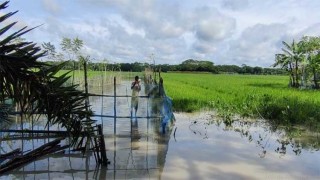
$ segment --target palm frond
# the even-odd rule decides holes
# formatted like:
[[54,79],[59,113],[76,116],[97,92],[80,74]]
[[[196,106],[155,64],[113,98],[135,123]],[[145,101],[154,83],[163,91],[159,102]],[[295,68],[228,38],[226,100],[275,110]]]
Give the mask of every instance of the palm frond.
[[282,43],[285,47],[287,50],[292,51],[292,49],[291,44],[290,46],[287,42],[283,41],[282,42]]
[[293,53],[286,49],[282,48],[282,52],[283,50],[287,55],[292,56],[293,56]]
[[[58,124],[66,129],[70,133],[72,145],[76,145],[84,130],[89,137],[91,133],[92,125],[95,121],[91,119],[92,113],[85,103],[87,96],[85,93],[76,89],[77,85],[69,86],[65,85],[69,78],[66,73],[58,77],[57,73],[66,64],[64,63],[54,66],[38,61],[38,58],[45,56],[46,52],[41,50],[34,42],[26,42],[12,43],[17,38],[38,27],[28,29],[25,27],[11,34],[0,41],[0,94],[1,99],[0,104],[6,98],[10,98],[16,103],[23,114],[30,116],[37,114],[45,114],[47,117],[46,125]],[[0,30],[0,36],[1,36],[17,23],[11,23]],[[0,23],[17,12],[12,12],[0,17]],[[0,10],[7,7],[8,2],[0,3]]]
[[[14,22],[6,26],[0,30],[0,36],[6,32],[18,22]],[[0,18],[1,19],[1,16]],[[0,21],[1,23],[1,20]]]

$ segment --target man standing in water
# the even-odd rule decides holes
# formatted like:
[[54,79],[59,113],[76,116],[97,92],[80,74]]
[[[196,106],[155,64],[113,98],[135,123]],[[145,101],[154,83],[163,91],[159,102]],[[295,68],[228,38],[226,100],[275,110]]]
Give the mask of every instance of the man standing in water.
[[131,87],[132,91],[131,106],[131,119],[133,116],[133,108],[135,111],[135,117],[136,117],[138,106],[139,96],[138,98],[139,94],[139,93],[141,89],[139,76],[135,76],[135,80],[136,81],[132,82]]

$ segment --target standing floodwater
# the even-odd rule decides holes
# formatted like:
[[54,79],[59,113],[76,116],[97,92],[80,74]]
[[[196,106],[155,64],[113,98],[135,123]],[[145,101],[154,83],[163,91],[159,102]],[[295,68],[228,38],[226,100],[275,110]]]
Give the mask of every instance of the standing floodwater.
[[[145,178],[159,178],[163,169],[171,130],[167,126],[167,133],[163,134],[161,124],[161,114],[159,106],[159,102],[161,102],[161,98],[148,98],[144,85],[142,84],[139,101],[139,107],[135,118],[130,118],[131,100],[131,81],[121,81],[121,83],[117,83],[115,88],[112,83],[104,87],[103,92],[106,97],[96,96],[91,96],[89,100],[92,109],[97,116],[92,117],[97,121],[97,124],[102,124],[107,151],[107,157],[110,162],[109,167],[97,166],[93,154],[87,158],[81,155],[67,152],[67,154],[56,154],[47,156],[13,171],[7,174],[0,177],[6,179],[50,179],[54,178],[73,179],[106,179]],[[13,150],[14,149],[23,147],[23,151],[30,150],[52,140],[47,138],[43,139],[34,138],[13,140],[5,137],[6,135],[2,133],[1,148],[2,154]],[[96,86],[90,86],[89,91],[93,94],[101,94],[102,90],[97,82]],[[11,126],[12,129],[18,128],[17,123]],[[36,126],[41,128],[44,124],[40,122]],[[30,127],[30,123],[26,123],[24,127]],[[115,93],[114,88],[116,91],[117,98],[112,97]],[[117,118],[112,117],[116,114]]]
[[[182,113],[175,113],[176,123],[166,134],[162,134],[160,119],[161,112],[157,106],[161,99],[140,98],[136,121],[130,118],[131,97],[121,97],[116,99],[116,114],[119,118],[114,119],[114,97],[98,97],[92,96],[90,100],[91,107],[96,115],[103,115],[111,117],[94,117],[98,124],[103,124],[108,159],[110,163],[107,167],[97,166],[93,155],[88,158],[78,154],[71,153],[50,155],[1,176],[0,179],[320,179],[320,170],[318,165],[320,161],[319,144],[319,135],[304,131],[295,138],[288,137],[288,132],[280,128],[276,128],[262,120],[256,121],[238,120],[228,127],[211,112],[205,112],[192,114]],[[37,147],[53,139],[34,139],[12,140],[2,133],[0,153],[4,153],[23,146],[24,151]],[[131,81],[123,81],[115,86],[117,95],[131,95]],[[103,90],[104,95],[114,95],[114,85],[107,85]],[[89,89],[90,93],[101,94],[101,87],[92,85]],[[146,95],[145,87],[142,82],[141,96]],[[44,125],[39,121],[34,128],[40,128]],[[19,120],[11,127],[18,127]]]
[[[217,119],[213,112],[202,112],[200,113],[190,114],[180,113],[176,114],[176,124],[177,130],[175,134],[175,138],[171,137],[169,144],[169,149],[167,153],[165,166],[162,175],[163,179],[268,179],[320,179],[320,156],[319,147],[320,137],[319,133],[306,132],[306,130],[286,132],[283,128],[272,126],[264,120],[245,120],[241,119],[228,126]],[[290,137],[288,133],[294,133],[295,138]]]

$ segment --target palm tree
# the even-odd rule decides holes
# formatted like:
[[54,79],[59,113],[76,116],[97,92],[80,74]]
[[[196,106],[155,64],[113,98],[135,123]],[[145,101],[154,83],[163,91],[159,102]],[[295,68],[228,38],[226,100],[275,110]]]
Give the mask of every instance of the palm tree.
[[293,73],[293,67],[290,56],[289,56],[285,54],[276,54],[275,57],[275,61],[276,61],[273,65],[273,67],[280,66],[280,68],[285,70],[289,72],[290,74],[290,81],[289,83],[290,87],[293,87],[295,82],[295,77]]
[[293,40],[291,44],[289,44],[284,41],[282,43],[284,46],[284,48],[282,48],[283,54],[276,54],[276,62],[273,66],[275,67],[279,65],[282,67],[280,68],[287,70],[290,74],[290,86],[293,87],[299,87],[299,64],[302,60],[302,52],[298,44]]
[[[82,140],[85,138],[89,139],[93,133],[92,126],[94,122],[91,118],[92,113],[84,103],[87,98],[87,94],[76,89],[77,85],[67,86],[64,84],[69,80],[68,73],[58,77],[55,75],[66,63],[53,66],[37,60],[37,59],[46,55],[46,52],[41,50],[35,43],[24,41],[15,41],[16,39],[35,28],[28,29],[25,27],[5,37],[0,39],[0,103],[4,104],[5,99],[12,99],[19,108],[21,112],[21,117],[28,117],[32,115],[43,114],[47,115],[47,126],[54,124],[58,124],[66,129],[70,134],[72,145],[82,146],[82,143],[87,144]],[[0,28],[0,36],[4,35],[12,27],[17,23],[15,22]],[[0,25],[18,11],[5,14],[0,17]],[[8,0],[0,5],[0,10],[7,8]],[[79,141],[84,132],[86,136]]]

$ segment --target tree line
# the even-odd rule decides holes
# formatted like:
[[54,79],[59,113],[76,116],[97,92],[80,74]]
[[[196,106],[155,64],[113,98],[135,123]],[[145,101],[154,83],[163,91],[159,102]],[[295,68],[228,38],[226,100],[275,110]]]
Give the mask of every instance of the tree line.
[[[192,65],[185,63],[190,60],[183,61],[181,64],[175,65],[163,64],[155,65],[147,63],[136,62],[132,63],[118,63],[98,62],[92,62],[88,59],[87,64],[88,70],[97,71],[124,71],[141,72],[145,70],[145,68],[149,67],[153,68],[162,72],[203,72],[217,74],[246,74],[263,75],[261,74],[268,75],[283,75],[287,74],[286,71],[279,68],[263,68],[257,66],[253,67],[245,65],[240,66],[234,65],[220,65],[204,66],[192,64]],[[69,60],[69,61],[65,63],[64,69],[69,70],[74,70],[78,68],[81,70],[83,69],[82,65],[80,61]],[[60,63],[63,61],[46,61],[50,64],[55,64]],[[213,62],[207,61],[205,63],[210,64]],[[196,59],[192,61],[197,61]]]
[[81,70],[83,66],[82,65],[85,60],[87,63],[87,69],[95,71],[128,71],[139,72],[144,71],[145,67],[150,67],[157,70],[161,70],[163,72],[170,72],[174,71],[185,72],[207,72],[216,74],[220,73],[239,74],[275,74],[279,75],[286,74],[285,70],[278,68],[264,68],[256,66],[252,67],[245,64],[240,66],[234,65],[215,65],[212,61],[206,60],[199,60],[189,59],[185,60],[180,64],[175,65],[165,64],[160,64],[156,65],[147,63],[136,62],[132,63],[111,63],[107,59],[97,60],[92,60],[90,56],[86,56],[83,54],[81,52],[83,45],[83,41],[78,38],[71,39],[69,38],[63,38],[60,43],[61,49],[58,53],[54,45],[49,42],[42,43],[42,47],[47,53],[45,61],[50,64],[57,64],[65,61],[64,69],[69,70],[74,70],[76,69]]

